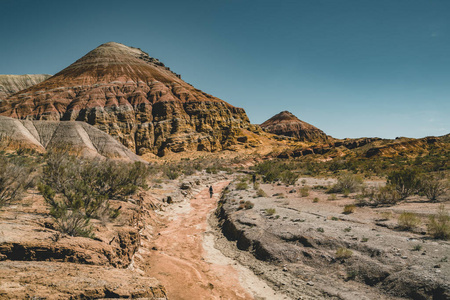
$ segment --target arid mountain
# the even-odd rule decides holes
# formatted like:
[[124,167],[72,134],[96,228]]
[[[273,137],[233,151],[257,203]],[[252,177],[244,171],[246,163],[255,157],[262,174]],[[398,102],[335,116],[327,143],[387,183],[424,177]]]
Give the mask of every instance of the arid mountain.
[[65,69],[41,83],[8,98],[0,104],[0,114],[14,118],[34,120],[62,120],[83,121],[95,126],[103,131],[116,137],[126,146],[141,155],[147,153],[163,155],[169,151],[178,152],[189,150],[212,151],[224,149],[234,144],[241,128],[247,128],[250,124],[245,111],[201,91],[186,83],[176,74],[159,61],[139,49],[112,42],[99,46]]
[[139,157],[113,138],[100,130],[83,122],[69,121],[41,121],[19,120],[7,117],[0,116],[0,134],[2,147],[14,149],[21,148],[29,148],[44,152],[47,148],[58,147],[63,145],[70,146],[70,151],[79,151],[82,156],[89,157],[95,157],[99,156],[104,157],[120,159],[128,161],[142,161]]
[[327,135],[321,130],[312,125],[300,120],[294,115],[288,111],[283,111],[278,114],[274,116],[260,125],[262,129],[266,131],[274,134],[288,136],[297,138],[302,141],[308,141],[312,142],[325,141],[328,139]]
[[32,86],[41,82],[51,77],[51,75],[45,74],[33,74],[31,75],[28,74],[24,75],[0,75],[0,101],[4,99],[13,94]]

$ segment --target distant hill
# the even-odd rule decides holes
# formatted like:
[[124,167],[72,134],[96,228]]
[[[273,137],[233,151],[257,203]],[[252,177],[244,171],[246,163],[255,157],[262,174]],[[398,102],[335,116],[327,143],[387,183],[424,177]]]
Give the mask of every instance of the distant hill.
[[4,99],[13,94],[25,89],[37,84],[51,77],[51,75],[45,74],[33,74],[31,75],[28,74],[24,75],[0,75],[0,101]]
[[296,138],[302,141],[313,142],[325,141],[329,138],[323,131],[314,126],[303,121],[299,119],[294,115],[288,111],[283,111],[278,114],[272,117],[260,125],[262,129],[273,134],[287,136]]

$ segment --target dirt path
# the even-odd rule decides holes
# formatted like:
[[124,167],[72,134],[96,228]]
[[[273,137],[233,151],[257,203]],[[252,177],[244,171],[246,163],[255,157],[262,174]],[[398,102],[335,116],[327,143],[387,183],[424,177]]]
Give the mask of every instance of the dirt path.
[[[251,293],[240,284],[240,279],[248,281],[251,275],[243,274],[232,260],[223,260],[219,251],[213,249],[214,243],[210,240],[206,242],[208,227],[207,219],[209,215],[216,207],[220,192],[228,184],[227,180],[213,185],[215,193],[211,199],[207,188],[202,190],[188,202],[180,204],[164,213],[164,219],[162,219],[152,244],[153,251],[147,251],[139,254],[146,263],[149,273],[160,281],[167,291],[169,299],[254,299]],[[259,282],[260,287],[269,293],[270,288]]]

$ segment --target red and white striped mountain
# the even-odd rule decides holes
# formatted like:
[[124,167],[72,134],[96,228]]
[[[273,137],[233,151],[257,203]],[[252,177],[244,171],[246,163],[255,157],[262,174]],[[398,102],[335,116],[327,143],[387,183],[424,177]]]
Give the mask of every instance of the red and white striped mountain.
[[198,90],[184,81],[161,62],[137,48],[129,47],[119,43],[109,42],[96,48],[68,67],[46,80],[25,90],[11,96],[0,102],[0,114],[18,119],[84,121],[116,137],[126,146],[139,154],[151,153],[163,155],[169,151],[177,152],[190,150],[213,151],[224,149],[234,144],[241,129],[250,126],[249,120],[244,110],[233,106],[224,101]]
[[294,115],[288,111],[283,111],[269,119],[260,125],[262,129],[273,134],[294,137],[302,141],[317,142],[325,141],[329,138],[323,131],[314,126],[299,119]]

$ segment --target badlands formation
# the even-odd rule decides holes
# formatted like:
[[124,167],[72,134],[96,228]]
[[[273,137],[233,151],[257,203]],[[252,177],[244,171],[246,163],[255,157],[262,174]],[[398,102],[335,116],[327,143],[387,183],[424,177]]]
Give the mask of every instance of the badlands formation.
[[168,152],[179,152],[188,150],[213,151],[228,149],[236,143],[242,129],[252,128],[245,111],[197,89],[182,80],[179,75],[173,72],[162,63],[139,49],[112,42],[108,42],[96,48],[68,67],[46,80],[8,98],[0,103],[0,114],[9,117],[32,120],[73,121],[81,121],[86,122],[115,137],[127,147],[139,155],[150,153],[162,156]]
[[0,101],[13,94],[25,89],[29,87],[37,84],[51,77],[51,75],[45,74],[33,74],[31,75],[28,74],[24,75],[0,75]]

